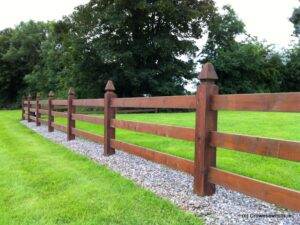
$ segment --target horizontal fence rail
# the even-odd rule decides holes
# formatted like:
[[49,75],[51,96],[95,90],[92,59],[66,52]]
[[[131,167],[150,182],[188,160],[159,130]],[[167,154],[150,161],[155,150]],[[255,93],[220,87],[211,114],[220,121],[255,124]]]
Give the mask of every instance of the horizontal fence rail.
[[284,207],[289,208],[293,210],[300,210],[300,192],[285,188],[275,185],[253,179],[243,176],[228,172],[215,168],[210,168],[209,177],[210,182],[214,183],[245,194],[268,202],[283,206]]
[[212,132],[211,137],[211,145],[215,147],[220,147],[250,153],[266,156],[269,156],[282,159],[300,162],[300,142],[279,140],[266,138],[261,138],[249,136],[242,135],[230,134],[216,132]]
[[285,112],[300,112],[300,93],[274,93],[272,94],[246,94],[224,95],[216,95],[212,97],[212,110],[227,110],[250,111],[262,111]]
[[[202,83],[198,86],[196,95],[186,96],[172,96],[125,98],[117,98],[113,83],[109,81],[105,89],[106,93],[103,99],[76,99],[74,90],[70,88],[68,99],[54,99],[54,93],[50,91],[48,100],[40,100],[38,96],[34,101],[30,96],[22,101],[22,118],[34,123],[38,126],[42,124],[48,126],[48,131],[58,130],[67,133],[67,140],[72,140],[79,137],[104,145],[104,155],[108,156],[114,154],[116,149],[132,154],[194,176],[194,192],[200,196],[214,195],[216,184],[274,204],[293,210],[300,211],[300,192],[218,169],[216,165],[217,156],[216,152],[217,148],[223,148],[231,150],[296,162],[300,162],[300,142],[274,139],[237,134],[218,132],[217,126],[218,110],[225,110],[281,112],[300,112],[300,93],[246,94],[220,95],[217,87],[214,83],[217,78],[214,68],[211,64],[205,64],[199,76]],[[115,129],[122,129],[193,142],[195,142],[195,157],[193,161],[121,141],[116,138]],[[132,108],[136,110],[150,110],[155,112],[159,109],[195,109],[196,124],[194,128],[121,120],[115,118],[120,109],[127,110]],[[104,136],[98,135],[76,128],[76,121],[81,121],[104,126]],[[76,107],[103,108],[104,117],[83,114],[76,112]],[[54,122],[56,117],[66,118],[68,125],[61,125]]]
[[111,106],[112,107],[116,107],[120,108],[124,107],[129,108],[172,108],[191,109],[195,109],[196,107],[196,101],[195,96],[165,96],[163,97],[151,97],[129,98],[118,98],[112,99]]
[[192,141],[194,141],[195,137],[195,130],[191,128],[180,127],[165,125],[161,125],[146,123],[129,121],[117,120],[113,119],[111,123],[112,127],[117,128],[125,129],[133,131],[140,132],[148,133],[160,136],[168,137],[185,140]]
[[67,100],[52,100],[52,104],[55,105],[63,106],[67,106],[68,102]]
[[194,165],[193,161],[188,160],[178,157],[163,153],[149,149],[135,145],[115,140],[111,140],[113,148],[121,150],[141,157],[154,162],[165,165],[174,169],[191,174],[193,174],[194,170]]
[[102,99],[74,99],[73,101],[73,105],[76,106],[93,107],[104,107],[104,100]]
[[74,128],[72,128],[72,133],[76,136],[84,138],[92,141],[98,143],[104,143],[104,137],[99,135],[97,135],[81,130]]
[[95,124],[102,124],[104,123],[104,119],[102,118],[97,117],[93,116],[86,115],[82,114],[72,114],[72,119],[77,120],[83,121]]

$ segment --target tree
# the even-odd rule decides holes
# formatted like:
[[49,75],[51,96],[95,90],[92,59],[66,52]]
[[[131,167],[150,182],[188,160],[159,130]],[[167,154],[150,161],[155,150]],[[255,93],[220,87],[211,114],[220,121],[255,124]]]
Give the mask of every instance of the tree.
[[249,40],[242,43],[235,43],[230,49],[224,48],[219,48],[217,52],[217,57],[211,61],[215,66],[219,79],[218,81],[221,93],[242,93],[265,92],[279,92],[282,80],[282,76],[284,71],[284,65],[281,58],[281,55],[275,52],[268,46],[266,46],[254,40]]
[[300,35],[300,7],[296,8],[295,8],[293,13],[290,19],[290,20],[294,25],[294,33],[297,37],[298,36]]
[[208,23],[208,39],[201,53],[201,64],[214,59],[219,56],[217,54],[219,49],[226,49],[228,50],[232,48],[232,46],[236,46],[236,39],[238,35],[245,35],[245,26],[243,22],[238,18],[234,10],[230,6],[226,5],[223,8],[223,13],[214,13],[211,19]]
[[[139,96],[144,94],[163,95],[180,94],[184,93],[184,78],[190,79],[196,76],[194,72],[195,64],[192,60],[185,62],[178,58],[183,55],[195,55],[198,49],[192,38],[202,38],[208,20],[215,11],[214,2],[210,0],[197,1],[151,0],[146,1],[142,0],[131,1],[125,0],[91,0],[88,4],[79,7],[65,22],[70,24],[70,36],[78,54],[75,58],[81,62],[76,61],[80,72],[75,80],[78,86],[84,87],[88,85],[90,91],[103,89],[106,81],[110,79],[114,79],[119,96]],[[94,88],[93,84],[98,84]]]
[[283,78],[282,87],[282,91],[288,91],[286,92],[297,91],[295,92],[300,91],[300,45],[298,44],[293,48],[287,51],[286,57],[286,61],[285,72]]
[[10,39],[12,35],[13,31],[12,29],[6,29],[2,31],[0,31],[0,108],[6,107],[10,104],[11,104],[16,100],[15,97],[16,93],[17,93],[19,88],[22,88],[22,86],[19,79],[17,79],[16,75],[10,71],[14,70],[14,64],[3,60],[3,56],[8,50],[10,46]]
[[0,74],[1,89],[0,90],[2,100],[2,107],[15,103],[21,99],[21,95],[25,92],[31,91],[36,92],[36,88],[32,85],[31,89],[27,89],[23,79],[27,74],[31,73],[40,60],[40,50],[41,42],[47,38],[47,24],[40,22],[36,23],[32,21],[26,23],[21,23],[14,29],[3,30],[0,34],[0,59],[1,63]]
[[[209,27],[208,40],[204,47],[200,61],[202,63],[209,61],[213,63],[217,72],[219,77],[218,81],[221,93],[241,93],[264,92],[276,92],[280,90],[282,79],[284,65],[281,58],[281,55],[272,50],[271,46],[266,46],[248,35],[245,30],[245,25],[237,16],[233,9],[229,6],[224,6],[223,9],[224,12],[220,14],[217,12],[209,22]],[[243,41],[237,41],[237,37],[242,35],[247,38]]]

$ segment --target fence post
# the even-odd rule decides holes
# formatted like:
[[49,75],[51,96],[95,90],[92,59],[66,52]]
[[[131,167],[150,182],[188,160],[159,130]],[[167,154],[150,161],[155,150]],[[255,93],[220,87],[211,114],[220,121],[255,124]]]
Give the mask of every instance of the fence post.
[[217,130],[217,111],[211,110],[211,102],[212,96],[218,94],[218,88],[215,84],[215,82],[218,78],[218,77],[212,64],[207,62],[203,67],[201,73],[199,74],[199,78],[201,82],[197,89],[196,100],[196,118],[195,141],[195,162],[194,185],[194,192],[200,196],[213,195],[215,192],[215,185],[209,182],[208,179],[209,168],[216,166],[216,148],[210,146],[210,133]]
[[26,100],[25,96],[22,96],[22,104],[21,102],[22,108],[22,114],[21,119],[24,120],[25,120],[25,106],[24,101]]
[[54,95],[53,91],[50,91],[48,95],[48,132],[52,132],[54,131],[54,127],[52,125],[53,121],[54,123],[54,118],[52,114],[53,108],[52,101],[54,97]]
[[70,88],[68,94],[68,105],[67,122],[67,139],[68,141],[76,139],[74,134],[72,134],[72,128],[75,128],[75,120],[72,119],[72,114],[75,113],[76,108],[77,107],[73,106],[73,100],[75,97],[75,92],[73,88]]
[[41,114],[40,116],[40,109],[39,111],[40,107],[40,102],[39,104],[40,96],[38,92],[36,95],[36,126],[40,126],[41,125],[40,118]]
[[106,94],[105,92],[104,103],[104,140],[104,155],[107,156],[114,154],[115,154],[115,149],[111,147],[111,139],[115,139],[115,128],[111,127],[111,119],[115,119],[116,109],[112,107],[111,106],[111,100],[116,97],[116,94],[114,93],[115,89],[113,82],[109,79],[105,88]]
[[28,100],[27,105],[27,119],[28,123],[31,122],[30,115],[30,110],[31,104],[30,103],[31,99],[31,95],[29,94],[28,93],[27,102]]

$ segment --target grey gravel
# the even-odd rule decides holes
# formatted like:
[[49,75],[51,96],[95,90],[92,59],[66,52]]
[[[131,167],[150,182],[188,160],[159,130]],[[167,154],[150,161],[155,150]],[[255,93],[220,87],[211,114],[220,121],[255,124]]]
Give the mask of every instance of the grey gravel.
[[182,209],[187,210],[199,216],[204,219],[206,224],[237,224],[241,225],[246,224],[261,224],[300,225],[300,213],[298,213],[279,208],[274,205],[219,186],[216,187],[216,194],[208,197],[199,197],[193,193],[193,177],[187,174],[173,170],[158,164],[151,162],[139,157],[120,151],[116,151],[116,154],[108,157],[103,156],[103,146],[80,138],[72,141],[66,141],[66,134],[58,131],[49,133],[46,126],[36,127],[34,123],[29,123],[22,121],[23,124],[40,134],[46,138],[63,145],[75,152],[88,157],[100,164],[105,166],[127,178],[132,180],[139,185],[172,202]]

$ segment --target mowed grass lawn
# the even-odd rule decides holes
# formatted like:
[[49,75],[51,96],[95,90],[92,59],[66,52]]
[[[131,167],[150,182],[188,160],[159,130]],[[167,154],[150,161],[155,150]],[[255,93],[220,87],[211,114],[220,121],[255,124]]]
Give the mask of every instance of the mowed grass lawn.
[[[300,163],[288,161],[267,157],[223,149],[218,149],[217,154],[217,166],[222,169],[264,181],[298,190],[300,190]],[[289,140],[300,141],[300,113],[244,112],[220,111],[218,118],[218,130],[224,132],[234,133],[281,139]],[[141,133],[118,129],[117,132],[117,139],[163,152],[193,160],[194,158],[194,142],[184,141]],[[194,127],[195,121],[195,113],[149,113],[147,114],[118,114],[117,119],[172,125],[188,127]],[[103,126],[77,121],[75,127],[97,134],[103,134]],[[66,120],[58,117],[55,121],[60,124],[66,124]]]
[[57,144],[50,142],[19,123],[20,111],[0,111],[0,225],[25,225],[76,224],[80,225],[119,224],[179,224],[202,224],[199,218],[180,210],[172,204],[137,186],[132,182],[109,170],[104,167],[100,166],[84,157],[78,155]]

